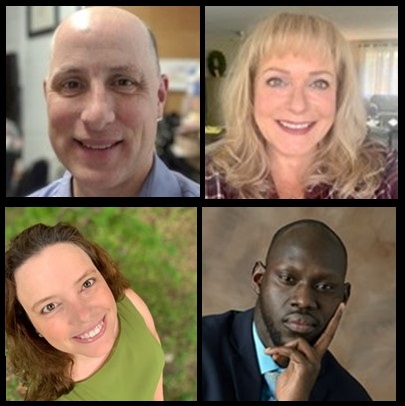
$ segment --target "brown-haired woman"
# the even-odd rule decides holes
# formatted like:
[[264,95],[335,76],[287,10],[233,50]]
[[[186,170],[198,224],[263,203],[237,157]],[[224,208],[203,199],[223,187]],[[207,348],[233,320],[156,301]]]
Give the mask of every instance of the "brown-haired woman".
[[163,400],[162,375],[164,356],[151,314],[142,299],[133,291],[105,250],[88,240],[73,226],[60,223],[54,226],[38,224],[23,231],[12,240],[6,254],[6,297],[5,314],[8,357],[17,374],[21,375],[28,386],[27,400]]
[[365,111],[358,89],[354,64],[349,44],[331,22],[316,16],[284,13],[267,18],[258,24],[242,45],[233,64],[222,93],[222,103],[226,133],[221,141],[208,147],[205,176],[205,199],[259,198],[264,199],[348,199],[396,199],[398,191],[397,152],[369,139],[367,132]]

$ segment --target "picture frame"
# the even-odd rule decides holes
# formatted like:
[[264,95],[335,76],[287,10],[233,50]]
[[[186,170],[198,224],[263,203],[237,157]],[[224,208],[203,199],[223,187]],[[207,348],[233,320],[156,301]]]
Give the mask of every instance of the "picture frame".
[[177,92],[182,92],[186,91],[189,81],[189,77],[191,72],[196,72],[198,68],[200,68],[200,59],[190,59],[186,58],[174,59],[168,59],[164,58],[160,60],[160,64],[162,73],[167,74],[169,78],[169,87],[170,91]]
[[56,28],[59,22],[58,19],[58,6],[27,6],[27,17],[28,33],[29,37],[33,37],[39,35],[51,32]]

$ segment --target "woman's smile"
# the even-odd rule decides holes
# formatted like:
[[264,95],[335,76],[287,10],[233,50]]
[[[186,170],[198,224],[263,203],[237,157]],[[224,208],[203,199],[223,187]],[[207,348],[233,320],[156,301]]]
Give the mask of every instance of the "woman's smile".
[[107,326],[106,321],[106,317],[104,316],[97,324],[96,326],[85,332],[73,337],[73,341],[74,340],[80,343],[92,343],[97,340],[103,336],[106,330]]

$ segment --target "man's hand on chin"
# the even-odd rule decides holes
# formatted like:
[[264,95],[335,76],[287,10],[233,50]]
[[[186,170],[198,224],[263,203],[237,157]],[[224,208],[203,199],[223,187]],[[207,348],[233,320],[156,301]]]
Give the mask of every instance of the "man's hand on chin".
[[283,346],[265,349],[266,354],[270,355],[279,365],[286,368],[284,372],[278,377],[276,385],[276,398],[280,401],[308,401],[311,392],[319,373],[322,359],[336,332],[345,307],[343,302],[337,308],[326,328],[316,343],[312,347],[303,337],[289,342]]

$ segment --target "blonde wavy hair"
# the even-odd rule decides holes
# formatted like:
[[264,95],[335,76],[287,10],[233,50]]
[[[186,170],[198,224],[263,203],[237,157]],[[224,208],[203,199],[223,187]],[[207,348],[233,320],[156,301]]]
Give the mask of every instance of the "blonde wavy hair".
[[380,183],[380,177],[384,167],[383,146],[367,138],[366,115],[362,100],[358,90],[355,67],[350,46],[332,23],[318,16],[283,13],[268,18],[259,23],[244,41],[234,62],[222,92],[222,105],[226,130],[226,134],[220,142],[207,149],[210,170],[221,174],[228,185],[237,191],[240,198],[266,198],[275,188],[271,178],[269,159],[266,151],[267,143],[256,125],[253,114],[254,84],[258,66],[262,59],[271,55],[282,57],[288,53],[298,56],[306,57],[309,50],[322,58],[328,58],[333,61],[337,74],[336,114],[334,123],[328,133],[318,145],[312,164],[307,173],[305,188],[323,184],[330,185],[334,198],[371,198]]

